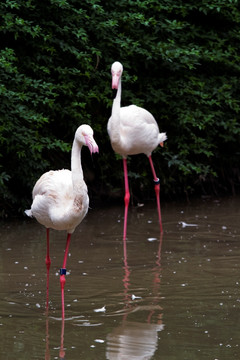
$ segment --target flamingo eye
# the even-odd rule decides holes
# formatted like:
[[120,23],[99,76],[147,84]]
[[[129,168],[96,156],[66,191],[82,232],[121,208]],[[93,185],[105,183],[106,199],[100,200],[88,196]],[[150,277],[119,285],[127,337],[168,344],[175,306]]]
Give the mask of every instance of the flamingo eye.
[[113,75],[120,76],[121,74],[121,70],[116,71],[112,70],[112,75],[115,76]]

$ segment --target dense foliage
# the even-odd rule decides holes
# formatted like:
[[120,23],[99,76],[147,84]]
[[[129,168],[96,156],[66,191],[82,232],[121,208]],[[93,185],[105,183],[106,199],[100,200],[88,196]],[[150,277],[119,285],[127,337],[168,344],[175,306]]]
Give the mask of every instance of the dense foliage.
[[[91,195],[97,197],[112,197],[122,189],[122,164],[111,148],[106,129],[107,122],[110,115],[113,95],[111,88],[110,66],[113,61],[118,60],[124,64],[122,106],[132,103],[145,107],[155,116],[161,130],[167,132],[168,140],[165,147],[154,152],[153,157],[162,185],[161,195],[175,197],[184,194],[199,193],[203,194],[237,192],[240,183],[239,154],[240,127],[239,123],[240,93],[239,77],[240,71],[240,12],[237,0],[200,0],[183,2],[175,0],[120,0],[116,3],[109,0],[2,0],[0,4],[0,29],[1,39],[0,62],[0,147],[0,189],[2,215],[23,210],[31,202],[31,189],[38,177],[46,170],[70,166],[70,150],[75,130],[81,123],[88,123],[94,128],[95,136],[100,148],[100,154],[92,160],[85,151],[83,165]],[[129,158],[129,169],[133,191],[137,197],[152,184],[150,169],[146,157],[141,155]]]

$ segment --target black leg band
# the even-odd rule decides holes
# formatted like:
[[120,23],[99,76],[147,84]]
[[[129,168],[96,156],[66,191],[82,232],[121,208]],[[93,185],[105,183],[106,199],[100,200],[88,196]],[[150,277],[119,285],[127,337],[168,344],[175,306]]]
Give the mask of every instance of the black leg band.
[[160,179],[158,178],[155,180],[153,180],[155,185],[161,184],[160,183]]
[[65,268],[61,268],[60,271],[60,275],[66,275],[66,269]]

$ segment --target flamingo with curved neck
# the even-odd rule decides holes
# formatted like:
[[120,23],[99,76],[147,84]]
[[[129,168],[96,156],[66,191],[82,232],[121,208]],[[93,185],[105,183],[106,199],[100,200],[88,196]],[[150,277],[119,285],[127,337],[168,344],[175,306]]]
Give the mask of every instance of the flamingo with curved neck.
[[71,157],[71,171],[66,169],[46,172],[39,178],[34,187],[32,193],[33,201],[30,209],[25,211],[28,216],[36,218],[38,222],[46,227],[47,231],[47,252],[45,261],[47,269],[47,302],[46,306],[48,309],[48,291],[49,271],[51,263],[49,252],[49,229],[63,230],[67,230],[67,239],[64,256],[63,265],[60,271],[60,279],[62,299],[62,316],[64,319],[64,291],[67,259],[71,236],[75,229],[81,222],[88,212],[89,202],[87,187],[84,181],[81,163],[81,154],[82,146],[87,146],[91,154],[99,151],[98,147],[93,137],[93,131],[90,126],[83,124],[76,131],[73,143]]
[[123,238],[126,239],[127,229],[127,220],[130,195],[129,190],[127,164],[127,156],[143,153],[149,158],[150,166],[152,171],[157,203],[160,228],[160,232],[163,233],[162,226],[160,200],[160,182],[156,174],[151,155],[153,150],[159,145],[163,146],[163,142],[167,139],[166,133],[160,133],[158,125],[152,114],[143,108],[133,105],[121,107],[121,78],[123,71],[123,66],[119,61],[113,63],[111,68],[112,78],[112,88],[118,90],[112,106],[112,113],[108,123],[107,128],[113,150],[123,157],[124,180],[125,184],[125,195],[124,199],[125,203],[124,224]]

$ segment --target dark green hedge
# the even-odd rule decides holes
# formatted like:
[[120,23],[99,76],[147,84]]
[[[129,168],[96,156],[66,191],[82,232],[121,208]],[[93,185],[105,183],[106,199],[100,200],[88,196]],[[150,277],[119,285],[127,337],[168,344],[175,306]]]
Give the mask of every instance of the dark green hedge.
[[[122,164],[114,154],[109,143],[106,127],[111,111],[112,99],[110,68],[113,61],[120,60],[124,67],[122,105],[133,103],[145,107],[155,116],[161,130],[167,132],[168,140],[165,147],[154,152],[153,157],[162,185],[162,195],[167,198],[178,197],[184,194],[226,194],[238,192],[240,182],[239,157],[240,128],[239,124],[240,24],[240,11],[238,1],[232,0],[177,1],[169,0],[120,0],[116,3],[109,0],[3,0],[0,4],[0,33],[1,39],[0,62],[0,201],[2,215],[22,211],[31,202],[31,189],[38,177],[46,170],[70,166],[70,150],[75,130],[81,123],[88,123],[94,128],[95,136],[100,148],[100,154],[92,160],[85,151],[83,164],[91,196],[98,198],[111,198],[122,193]],[[146,157],[141,155],[129,158],[129,166],[132,189],[136,196],[152,196],[151,192],[144,192],[152,183],[151,174]]]

